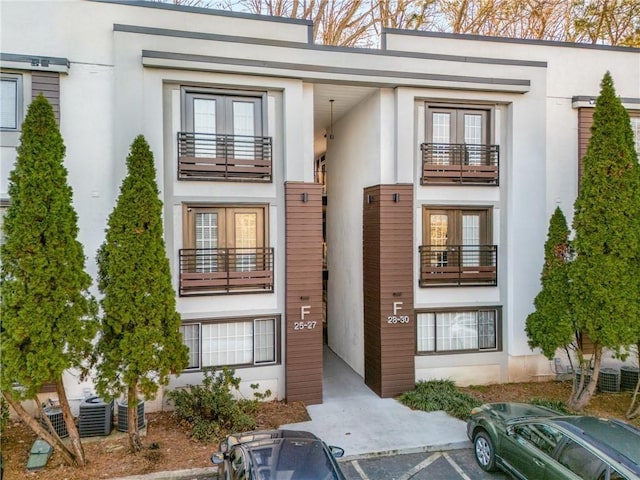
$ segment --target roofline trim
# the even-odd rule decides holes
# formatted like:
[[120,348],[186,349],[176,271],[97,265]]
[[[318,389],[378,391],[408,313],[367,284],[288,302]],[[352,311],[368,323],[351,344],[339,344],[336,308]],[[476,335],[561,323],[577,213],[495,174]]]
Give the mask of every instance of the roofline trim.
[[413,80],[432,81],[447,83],[457,83],[465,85],[478,84],[500,87],[521,93],[528,91],[530,84],[530,80],[464,76],[390,70],[383,70],[315,65],[263,60],[259,60],[191,54],[146,50],[142,50],[142,57],[143,65],[154,67],[166,66],[153,61],[161,60],[230,65],[267,68],[303,72],[316,72],[314,73],[374,77],[382,77]]
[[63,73],[69,73],[70,62],[67,58],[43,56],[41,55],[19,54],[0,52],[0,66],[3,68],[10,68],[22,70],[37,71],[45,71]]
[[[548,64],[544,61],[535,61],[506,59],[439,54],[380,49],[373,49],[358,47],[348,47],[312,44],[312,39],[307,43],[251,37],[227,35],[160,28],[121,24],[114,24],[113,29],[117,32],[121,32],[172,37],[236,43],[304,49],[310,50],[385,56],[468,63],[494,64],[501,65],[535,67],[546,68]],[[106,0],[90,0],[94,1],[108,1]]]
[[312,28],[314,23],[310,20],[276,16],[224,10],[202,7],[198,7],[146,1],[147,0],[88,0],[97,3],[104,3],[166,10],[209,15],[238,18],[262,21],[268,21],[301,25],[305,25]]
[[481,41],[501,43],[511,43],[533,45],[550,46],[570,48],[597,49],[626,52],[640,52],[640,48],[575,42],[548,40],[529,39],[502,37],[471,34],[440,32],[416,30],[409,30],[386,28],[382,28],[382,36],[386,45],[386,33],[398,35],[417,36],[436,38],[443,38],[464,40]]

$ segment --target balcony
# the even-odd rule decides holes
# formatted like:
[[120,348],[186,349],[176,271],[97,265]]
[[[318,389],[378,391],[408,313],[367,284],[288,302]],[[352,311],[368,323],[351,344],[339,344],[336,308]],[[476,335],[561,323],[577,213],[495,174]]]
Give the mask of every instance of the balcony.
[[419,247],[420,257],[420,287],[445,286],[497,286],[497,245],[475,245],[471,246],[465,245],[445,246],[427,245]]
[[214,248],[212,249],[183,249],[179,250],[180,279],[179,296],[224,294],[233,293],[266,293],[273,292],[273,282],[274,274],[273,270],[274,248]]
[[421,185],[460,185],[464,184],[497,186],[499,181],[499,145],[422,143],[421,147],[422,155],[422,168]]
[[272,144],[271,137],[256,137],[250,136],[207,134],[188,132],[178,132],[178,180],[204,180],[266,182],[272,182]]

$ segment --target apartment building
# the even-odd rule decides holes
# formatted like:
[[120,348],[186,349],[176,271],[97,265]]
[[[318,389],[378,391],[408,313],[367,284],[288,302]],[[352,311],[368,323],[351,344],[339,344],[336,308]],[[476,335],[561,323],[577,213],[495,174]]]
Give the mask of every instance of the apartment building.
[[[528,347],[524,326],[538,291],[548,220],[557,205],[570,217],[599,82],[607,69],[632,117],[638,146],[640,141],[640,49],[393,30],[385,30],[379,50],[313,45],[308,21],[142,2],[93,1],[2,2],[1,56],[2,110],[0,200],[7,205],[8,174],[15,159],[21,121],[31,99],[41,91],[53,102],[67,149],[66,161],[89,272],[96,276],[95,256],[126,171],[125,161],[132,139],[143,133],[153,150],[164,209],[165,239],[190,360],[188,368],[172,380],[169,388],[200,382],[205,368],[231,366],[243,380],[243,389],[256,382],[280,399],[322,403],[323,353],[328,345],[380,396],[389,397],[410,389],[420,379],[450,378],[462,385],[526,380],[551,373],[550,361]],[[70,375],[67,387],[78,392],[87,387]]]

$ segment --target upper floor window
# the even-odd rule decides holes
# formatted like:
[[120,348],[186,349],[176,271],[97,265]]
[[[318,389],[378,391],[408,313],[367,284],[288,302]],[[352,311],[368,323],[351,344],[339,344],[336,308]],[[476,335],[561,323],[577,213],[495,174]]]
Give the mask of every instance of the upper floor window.
[[490,110],[480,109],[427,106],[426,131],[426,142],[421,145],[423,160],[422,184],[438,184],[467,183],[497,185],[498,181],[498,170],[499,150],[497,145],[490,145]]
[[635,143],[635,149],[637,154],[640,160],[640,116],[630,116],[631,124],[634,135]]
[[499,349],[499,309],[491,309],[456,311],[438,311],[417,313],[417,353],[488,351],[494,351]]
[[490,208],[468,208],[424,207],[423,212],[423,243],[420,248],[421,268],[420,287],[441,285],[445,286],[460,285],[497,285],[497,247],[492,244],[492,212]]
[[15,74],[3,74],[0,77],[0,130],[7,131],[15,131],[19,130],[21,125],[23,104],[22,99],[22,76]]
[[271,181],[271,138],[263,136],[264,95],[233,95],[186,91],[183,95],[183,131],[178,134],[179,160],[179,179],[186,179]]
[[267,233],[266,206],[224,206],[192,205],[184,207],[184,248],[180,250],[180,295],[205,294],[249,291],[254,290],[273,291],[273,249],[266,246]]

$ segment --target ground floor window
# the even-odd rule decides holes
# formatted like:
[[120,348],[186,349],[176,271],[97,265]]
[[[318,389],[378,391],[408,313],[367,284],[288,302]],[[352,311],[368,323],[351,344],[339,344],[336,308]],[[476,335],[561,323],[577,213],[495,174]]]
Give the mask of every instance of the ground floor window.
[[430,311],[417,313],[417,353],[458,352],[481,351],[494,351],[500,349],[500,308],[488,308],[486,309],[479,309],[440,311]]
[[183,324],[180,329],[183,337],[183,342],[189,349],[189,364],[187,369],[197,369],[210,367],[263,365],[277,363],[278,355],[279,320],[270,316],[269,318],[247,318],[196,322]]

